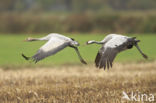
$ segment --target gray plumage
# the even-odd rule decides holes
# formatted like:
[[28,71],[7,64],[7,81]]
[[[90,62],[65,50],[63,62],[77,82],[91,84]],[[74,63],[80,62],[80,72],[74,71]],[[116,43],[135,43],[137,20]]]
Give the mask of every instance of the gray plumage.
[[136,47],[142,55],[143,57],[147,59],[148,58],[141,50],[138,45],[138,42],[141,40],[136,40],[136,37],[129,37],[117,34],[110,34],[107,36],[101,41],[100,42],[93,40],[88,41],[87,44],[91,44],[95,43],[98,44],[102,44],[102,46],[98,52],[96,57],[95,62],[96,67],[101,68],[105,68],[103,69],[107,68],[109,69],[113,64],[113,60],[115,59],[116,55],[122,51],[129,49],[130,49],[134,46],[136,46]]
[[75,42],[74,39],[64,36],[60,34],[54,33],[52,33],[46,36],[47,37],[37,38],[29,38],[25,41],[44,41],[42,40],[49,41],[41,47],[34,56],[30,57],[26,57],[23,53],[22,56],[27,60],[33,59],[32,60],[36,63],[41,60],[47,57],[55,54],[63,49],[67,47],[71,47],[75,49],[81,62],[85,64],[86,64],[86,63],[82,57],[81,56],[77,47],[75,46],[79,46],[79,44],[76,40]]

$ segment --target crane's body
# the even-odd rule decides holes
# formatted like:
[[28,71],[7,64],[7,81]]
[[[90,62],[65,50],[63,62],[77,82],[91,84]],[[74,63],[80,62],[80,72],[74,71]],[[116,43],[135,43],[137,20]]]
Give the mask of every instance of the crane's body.
[[32,59],[36,62],[37,62],[47,57],[55,54],[65,48],[69,46],[70,47],[74,48],[76,50],[76,54],[77,53],[79,58],[82,63],[86,64],[86,63],[81,56],[79,52],[77,47],[75,46],[79,46],[79,43],[73,39],[62,35],[60,34],[54,33],[52,33],[44,37],[40,38],[27,38],[26,42],[27,41],[44,41],[44,40],[48,42],[42,46],[37,52],[34,56],[30,57],[26,57],[23,53],[22,56],[27,60]]
[[147,56],[142,52],[137,43],[141,41],[140,40],[136,40],[136,37],[130,37],[117,34],[110,34],[106,36],[102,41],[98,41],[92,40],[88,41],[87,44],[91,44],[95,43],[97,44],[101,44],[102,46],[98,52],[95,60],[96,67],[100,68],[104,68],[105,70],[106,66],[109,70],[109,67],[112,67],[112,64],[114,59],[118,53],[125,50],[130,49],[134,46],[136,46],[136,47],[142,55],[143,57],[147,59]]

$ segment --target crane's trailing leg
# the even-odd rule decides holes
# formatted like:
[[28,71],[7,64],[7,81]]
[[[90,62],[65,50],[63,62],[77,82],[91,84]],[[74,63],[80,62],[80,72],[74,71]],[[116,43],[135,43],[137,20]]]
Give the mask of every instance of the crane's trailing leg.
[[34,57],[29,57],[25,56],[22,52],[22,57],[26,60],[33,60],[31,61],[35,62],[35,65],[38,61],[33,58]]
[[32,58],[30,57],[25,56],[22,52],[22,57],[26,60],[28,60]]
[[142,55],[145,59],[148,59],[148,56],[142,52],[142,51],[139,47],[137,43],[135,45],[138,50]]
[[81,57],[80,53],[77,47],[73,46],[69,46],[73,48],[74,48],[80,60],[83,64],[87,64],[85,60]]

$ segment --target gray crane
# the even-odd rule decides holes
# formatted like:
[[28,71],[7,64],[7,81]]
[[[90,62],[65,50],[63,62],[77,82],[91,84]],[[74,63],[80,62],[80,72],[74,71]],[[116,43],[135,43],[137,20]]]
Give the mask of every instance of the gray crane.
[[83,58],[81,56],[77,47],[78,45],[79,47],[79,43],[72,38],[67,37],[57,33],[52,33],[44,37],[40,38],[32,38],[30,37],[25,40],[30,42],[33,41],[49,41],[41,47],[34,56],[30,57],[25,56],[22,52],[22,56],[27,60],[32,60],[36,63],[41,60],[49,56],[53,55],[67,47],[69,47],[74,48],[80,60],[83,64],[87,64]]
[[101,44],[102,46],[98,52],[96,57],[95,62],[96,67],[100,68],[104,68],[105,71],[106,66],[109,70],[109,67],[113,67],[112,66],[113,61],[117,54],[121,52],[122,51],[129,49],[131,49],[134,45],[146,60],[148,58],[141,50],[138,45],[138,42],[140,42],[140,40],[136,40],[136,37],[130,37],[117,34],[111,34],[107,35],[102,41],[99,41],[91,40],[86,43],[87,45],[96,43],[97,44]]

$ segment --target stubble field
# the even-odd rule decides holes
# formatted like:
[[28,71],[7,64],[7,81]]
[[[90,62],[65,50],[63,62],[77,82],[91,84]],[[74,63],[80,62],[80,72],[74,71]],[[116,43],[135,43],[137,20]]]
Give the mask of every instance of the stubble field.
[[[8,70],[1,68],[0,71],[0,103],[122,103],[120,102],[127,103],[134,101],[129,101],[125,99],[122,99],[123,94],[122,93],[123,91],[130,95],[132,91],[138,95],[136,96],[146,93],[147,95],[152,94],[156,96],[156,61],[151,62],[123,63],[115,63],[113,67],[109,70],[101,70],[94,67],[94,65],[90,64],[88,66],[80,65],[71,65],[59,66],[48,68],[28,68],[13,70],[10,69]],[[145,102],[145,97],[144,100]]]
[[33,55],[44,42],[30,42],[30,43],[22,41],[26,38],[30,36],[35,37],[41,37],[46,35],[1,35],[0,38],[1,43],[0,44],[1,49],[0,52],[0,103],[121,103],[121,102],[125,103],[134,102],[134,100],[130,100],[122,99],[124,91],[130,97],[133,92],[136,96],[137,101],[142,103],[141,98],[142,93],[147,95],[147,102],[144,96],[143,101],[149,103],[148,99],[152,93],[155,97],[153,102],[155,102],[156,94],[156,54],[155,56],[156,48],[155,43],[156,43],[154,34],[138,35],[130,35],[131,37],[135,36],[141,41],[139,44],[140,47],[149,58],[148,60],[144,60],[139,53],[136,48],[131,49],[121,53],[115,59],[113,68],[109,70],[100,70],[96,68],[93,63],[97,52],[101,45],[92,45],[88,46],[84,45],[86,41],[91,40],[101,40],[107,35],[96,35],[82,34],[76,35],[72,34],[67,36],[74,38],[81,43],[79,47],[80,52],[84,59],[87,61],[88,65],[81,64],[74,50],[70,48],[67,48],[53,56],[47,58],[36,64],[26,61],[22,58],[21,53],[23,53],[28,56]]

